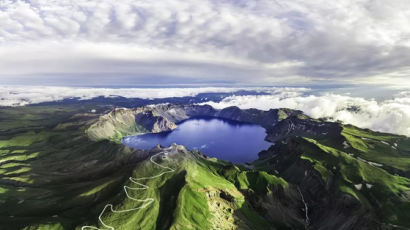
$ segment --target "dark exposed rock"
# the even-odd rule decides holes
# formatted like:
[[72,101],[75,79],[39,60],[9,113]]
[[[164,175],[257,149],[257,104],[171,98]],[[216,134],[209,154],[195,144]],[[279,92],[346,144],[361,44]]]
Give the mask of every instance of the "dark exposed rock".
[[[237,107],[229,107],[221,110],[217,110],[208,105],[176,105],[165,104],[160,105],[141,107],[134,109],[116,109],[103,116],[88,128],[89,136],[93,139],[113,139],[120,138],[125,135],[149,132],[157,132],[168,131],[174,129],[178,123],[190,118],[197,117],[215,117],[228,119],[236,121],[249,123],[258,124],[268,129],[276,125],[279,121],[291,116],[303,116],[301,111],[286,109],[272,109],[268,111],[263,111],[255,109],[250,109],[242,110]],[[123,134],[118,137],[118,133]]]
[[[341,192],[337,187],[337,184],[328,184],[323,181],[320,175],[309,162],[300,158],[300,156],[303,152],[302,143],[306,142],[302,138],[292,137],[273,146],[262,155],[266,156],[274,156],[270,161],[270,169],[272,172],[276,171],[287,181],[298,186],[303,194],[306,201],[309,207],[309,214],[310,223],[308,229],[380,229],[379,224],[375,221],[377,218],[374,214],[369,212],[359,201],[351,196]],[[335,175],[336,178],[342,175]]]

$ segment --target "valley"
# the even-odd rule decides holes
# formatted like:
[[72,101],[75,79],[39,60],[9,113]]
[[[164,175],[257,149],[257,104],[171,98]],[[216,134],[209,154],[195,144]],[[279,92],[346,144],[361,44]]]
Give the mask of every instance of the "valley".
[[[219,110],[206,105],[178,104],[164,104],[127,108],[105,105],[97,105],[90,102],[68,106],[45,105],[9,108],[3,108],[0,112],[0,168],[2,172],[0,182],[0,229],[247,229],[406,229],[410,227],[410,139],[404,136],[375,132],[345,124],[309,118],[300,111],[287,109],[273,109],[266,111],[252,109],[242,110],[234,106]],[[210,157],[197,150],[190,150],[181,145],[159,146],[149,150],[128,148],[120,142],[126,136],[175,130],[182,121],[202,116],[220,118],[259,125],[266,129],[266,140],[272,143],[270,147],[259,153],[258,159],[248,164],[237,164]]]

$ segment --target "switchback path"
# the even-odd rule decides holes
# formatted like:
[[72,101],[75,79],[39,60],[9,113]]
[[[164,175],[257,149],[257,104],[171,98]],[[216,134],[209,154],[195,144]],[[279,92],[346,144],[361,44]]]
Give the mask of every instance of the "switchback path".
[[134,191],[139,190],[146,190],[150,188],[150,187],[146,185],[138,182],[144,180],[153,179],[161,176],[168,173],[174,172],[176,170],[169,167],[161,165],[153,160],[154,158],[162,154],[166,155],[170,153],[166,150],[156,154],[150,157],[150,161],[155,165],[161,168],[166,170],[156,175],[148,177],[144,177],[136,178],[129,177],[129,179],[132,183],[136,185],[136,187],[123,186],[126,195],[128,199],[130,199],[134,201],[143,202],[143,204],[137,207],[129,209],[119,210],[114,210],[113,205],[109,203],[105,205],[105,206],[98,217],[99,221],[104,228],[100,228],[93,226],[82,226],[81,230],[93,229],[96,230],[115,230],[115,228],[105,223],[102,218],[107,209],[114,213],[123,213],[135,211],[146,208],[156,200],[153,198],[140,199],[136,198],[130,196],[128,192],[130,190]]

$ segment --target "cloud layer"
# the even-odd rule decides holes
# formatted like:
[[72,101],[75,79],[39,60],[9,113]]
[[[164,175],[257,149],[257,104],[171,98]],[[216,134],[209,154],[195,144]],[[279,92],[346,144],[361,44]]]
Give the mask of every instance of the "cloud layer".
[[259,88],[255,87],[251,88],[230,88],[212,87],[190,88],[102,88],[68,87],[42,86],[0,86],[0,106],[20,106],[45,102],[59,101],[64,99],[75,98],[82,100],[90,99],[101,96],[106,97],[115,97],[119,96],[129,98],[138,98],[147,99],[160,98],[175,97],[194,96],[203,93],[225,93],[234,92],[242,90],[250,90],[259,92],[274,93],[280,93],[293,95],[309,90],[305,88],[278,88],[274,87],[268,88]]
[[255,1],[229,0],[191,0],[185,1],[171,0],[155,1],[125,0],[120,3],[112,0],[86,1],[52,1],[44,0],[22,1],[1,0],[0,5],[0,78],[3,82],[34,81],[44,81],[67,82],[74,77],[76,82],[97,83],[102,76],[108,85],[116,81],[143,83],[149,78],[167,78],[169,83],[175,80],[189,83],[208,82],[227,84],[233,83],[258,85],[269,84],[324,84],[335,83],[388,84],[397,86],[410,87],[408,76],[410,72],[410,13],[408,0],[363,0],[357,1],[345,0],[335,1],[315,0],[307,1],[259,0]]
[[273,108],[288,108],[301,110],[311,117],[318,118],[331,118],[331,120],[338,120],[364,128],[368,128],[373,130],[399,134],[410,136],[410,92],[403,92],[396,95],[391,99],[380,101],[369,99],[332,94],[316,95],[304,95],[299,92],[279,92],[272,95],[244,96],[235,96],[226,98],[219,103],[209,102],[205,103],[217,108],[224,108],[230,106],[237,106],[241,108],[255,108],[265,110]]
[[333,120],[338,120],[364,128],[369,128],[374,130],[399,134],[410,136],[410,91],[406,91],[398,93],[389,99],[375,101],[377,100],[353,96],[343,95],[332,93],[319,93],[313,90],[306,88],[272,87],[234,88],[211,87],[191,88],[91,88],[42,86],[0,86],[0,106],[19,106],[44,102],[57,101],[70,98],[77,98],[81,100],[89,99],[101,96],[108,97],[113,97],[120,96],[128,98],[142,98],[147,99],[173,97],[194,96],[200,93],[235,92],[241,90],[254,91],[266,93],[269,95],[256,95],[234,96],[228,97],[219,102],[208,102],[204,103],[220,109],[230,106],[237,106],[244,109],[249,108],[255,108],[263,110],[267,110],[273,108],[288,108],[301,110],[311,117],[318,118],[329,118]]

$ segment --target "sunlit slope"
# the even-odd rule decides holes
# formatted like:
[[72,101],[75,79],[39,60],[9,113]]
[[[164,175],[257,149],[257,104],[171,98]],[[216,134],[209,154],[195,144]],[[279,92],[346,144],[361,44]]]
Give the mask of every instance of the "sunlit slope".
[[[410,181],[409,177],[410,167],[410,139],[403,136],[381,133],[358,128],[353,126],[310,119],[302,119],[291,117],[278,124],[276,128],[272,126],[272,131],[269,135],[271,139],[275,139],[276,145],[261,154],[262,158],[255,163],[259,169],[275,172],[283,177],[291,183],[300,185],[303,190],[311,199],[312,206],[320,207],[310,213],[314,219],[316,214],[317,221],[321,222],[324,216],[332,216],[334,224],[338,222],[338,217],[345,215],[360,216],[367,222],[362,225],[371,226],[371,221],[376,226],[388,228],[410,227]],[[357,222],[360,226],[360,221],[350,217],[350,222]],[[333,228],[337,226],[329,222],[328,226]],[[326,226],[324,220],[319,227]]]
[[[101,229],[112,227],[116,229],[135,229],[136,226],[142,229],[277,229],[285,226],[302,229],[304,225],[303,212],[299,210],[304,206],[295,188],[282,179],[264,172],[242,169],[229,163],[222,162],[215,159],[208,159],[196,152],[191,152],[180,146],[173,146],[169,148],[153,150],[155,157],[151,159],[156,163],[173,169],[172,173],[150,161],[145,161],[132,172],[132,179],[125,183],[129,196],[111,200],[114,212],[108,209],[101,213],[94,213],[102,218],[96,218],[94,222],[89,222],[86,226],[96,226]],[[133,190],[142,186],[131,182],[136,180],[150,188]],[[289,215],[282,216],[269,216],[275,212],[283,211]],[[152,197],[155,201],[145,207],[146,201],[133,200],[138,199],[146,200]],[[269,206],[276,207],[277,210],[269,210]],[[280,195],[282,199],[275,197]],[[132,209],[143,207],[137,210]],[[92,227],[85,227],[86,230]]]
[[391,172],[410,177],[410,139],[403,136],[374,132],[370,130],[359,129],[359,128],[349,125],[344,125],[342,135],[346,138],[347,144],[344,148],[346,152],[350,152],[354,154],[354,156],[359,157],[365,160],[378,163],[379,164],[373,164]]

